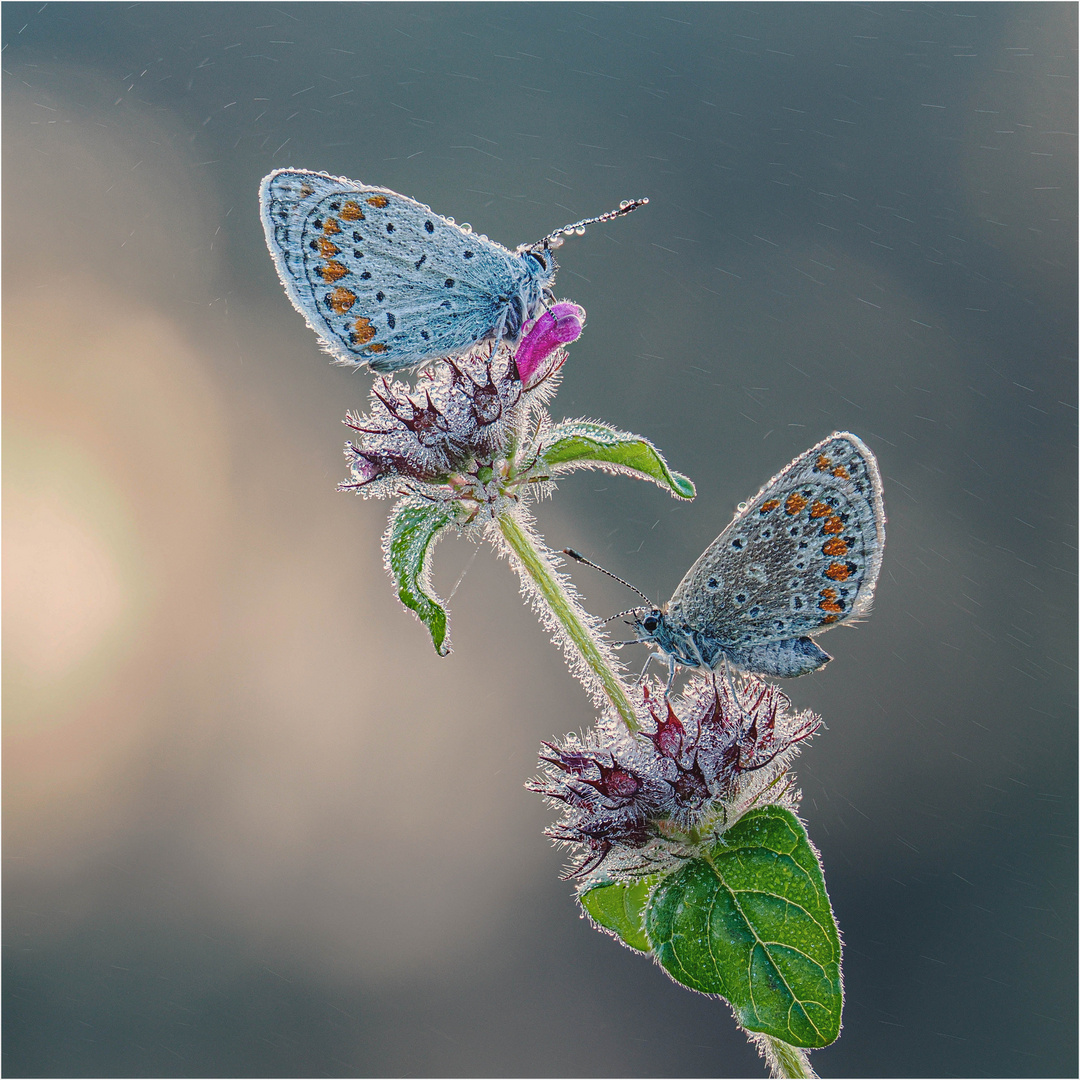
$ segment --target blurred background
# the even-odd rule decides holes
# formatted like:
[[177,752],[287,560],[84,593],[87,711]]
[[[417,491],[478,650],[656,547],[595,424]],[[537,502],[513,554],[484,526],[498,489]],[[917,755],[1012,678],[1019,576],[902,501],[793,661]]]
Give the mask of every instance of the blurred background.
[[[872,619],[824,639],[836,662],[784,688],[828,723],[796,766],[845,944],[845,1031],[812,1061],[823,1075],[1070,1075],[1076,1070],[1076,247],[1076,5],[5,4],[3,8],[5,1074],[9,1076],[763,1075],[724,1004],[693,995],[579,918],[541,800],[525,791],[541,740],[590,725],[592,709],[528,609],[506,564],[458,537],[438,546],[434,577],[443,597],[469,569],[450,605],[455,654],[439,660],[423,627],[397,604],[378,547],[389,506],[339,495],[346,409],[364,408],[371,376],[332,367],[279,285],[258,222],[257,183],[272,167],[302,166],[392,187],[512,246],[641,194],[651,205],[564,246],[556,291],[589,311],[553,414],[599,418],[652,439],[699,488],[691,505],[630,479],[577,473],[537,513],[549,545],[574,545],[662,601],[743,500],[794,456],[836,428],[857,432],[880,457],[889,540]],[[590,610],[604,617],[634,602],[617,584],[575,567]]]

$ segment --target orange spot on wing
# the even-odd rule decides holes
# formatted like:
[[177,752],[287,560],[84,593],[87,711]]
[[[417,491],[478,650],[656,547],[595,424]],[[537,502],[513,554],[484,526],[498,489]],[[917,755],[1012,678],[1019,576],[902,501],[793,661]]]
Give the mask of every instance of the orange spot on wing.
[[823,471],[829,468],[831,464],[831,459],[824,454],[820,454],[816,462],[815,469],[818,471]]
[[339,225],[335,218],[329,217],[324,221],[323,230],[325,234],[329,235],[338,234],[341,230]]
[[797,492],[788,496],[785,502],[785,510],[788,515],[795,515],[801,512],[806,506],[808,501],[804,496]]
[[844,529],[843,521],[835,515],[828,518],[822,527],[822,534],[831,535],[842,533]]
[[833,562],[825,572],[825,576],[836,581],[845,581],[849,577],[850,573],[847,563]]
[[329,303],[331,308],[338,314],[344,314],[352,307],[356,300],[356,295],[346,288],[339,286],[332,291],[329,296]]
[[364,215],[361,208],[355,201],[349,200],[344,203],[340,214],[341,218],[347,221],[351,221],[364,220]]
[[766,514],[777,508],[780,504],[780,500],[776,499],[769,499],[763,503],[760,509],[760,514]]
[[832,557],[837,557],[845,555],[849,549],[847,543],[843,538],[835,537],[825,543],[822,550],[825,555]]
[[850,479],[849,474],[844,465],[837,465],[832,471],[832,475],[839,478],[846,479]]
[[371,326],[370,321],[367,317],[362,316],[354,323],[353,339],[355,344],[364,345],[374,337],[376,332],[375,328]]
[[335,255],[339,253],[340,249],[331,241],[321,236],[316,242],[321,256],[326,259],[330,259]]
[[[836,590],[830,587],[820,590],[821,599],[818,606],[821,610],[831,613],[838,614],[843,612],[843,604],[839,602],[839,596]],[[836,621],[834,619],[826,621]]]
[[342,277],[347,275],[349,272],[345,266],[335,261],[330,261],[323,267],[319,268],[319,273],[327,283],[332,283]]
[[831,507],[819,500],[811,506],[810,513],[810,518],[818,518],[828,515],[832,513]]
[[377,208],[385,208],[388,204],[388,199],[380,194],[367,198],[366,202],[370,205]]
[[822,618],[821,622],[824,626],[824,624],[829,624],[837,622],[840,617],[834,614],[830,614]]
[[369,351],[379,353],[387,351],[387,345],[380,343],[374,343],[368,347]]

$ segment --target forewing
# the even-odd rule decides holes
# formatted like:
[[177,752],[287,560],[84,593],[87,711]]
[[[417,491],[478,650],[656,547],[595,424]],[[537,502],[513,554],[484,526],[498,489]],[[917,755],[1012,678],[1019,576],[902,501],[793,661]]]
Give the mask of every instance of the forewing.
[[797,458],[767,484],[698,559],[677,588],[668,607],[668,620],[691,628],[733,647],[776,641],[814,633],[868,611],[880,569],[885,537],[880,475],[872,452],[853,434],[836,432]]
[[261,213],[267,242],[288,296],[337,361],[388,371],[415,366],[429,360],[464,351],[490,336],[512,292],[516,292],[527,271],[519,257],[496,243],[465,230],[412,199],[386,189],[320,173],[288,169],[266,176],[260,190]]

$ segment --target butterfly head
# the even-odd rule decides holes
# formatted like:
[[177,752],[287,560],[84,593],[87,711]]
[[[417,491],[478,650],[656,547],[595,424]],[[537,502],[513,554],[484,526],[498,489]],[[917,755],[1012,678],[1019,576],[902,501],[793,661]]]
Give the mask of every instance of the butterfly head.
[[674,672],[674,663],[696,668],[703,665],[701,650],[692,630],[670,619],[665,610],[652,605],[635,609],[627,613],[632,616],[631,626],[639,643],[650,645],[666,656]]
[[644,606],[629,611],[632,621],[627,624],[633,628],[636,639],[642,643],[654,645],[665,652],[670,652],[670,630],[663,610],[655,606]]
[[558,267],[553,253],[546,239],[539,243],[523,249],[521,253],[521,257],[531,276],[537,283],[541,289],[547,291],[553,280]]

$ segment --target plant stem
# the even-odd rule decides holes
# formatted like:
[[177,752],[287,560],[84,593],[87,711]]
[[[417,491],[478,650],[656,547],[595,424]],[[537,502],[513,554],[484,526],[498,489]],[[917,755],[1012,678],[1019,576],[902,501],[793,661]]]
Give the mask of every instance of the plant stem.
[[518,519],[508,512],[498,515],[497,523],[504,538],[539,591],[551,613],[565,631],[584,662],[596,676],[606,696],[631,733],[637,733],[639,729],[635,711],[620,680],[608,661],[595,635],[583,619],[579,607],[568,594],[548,560],[537,546],[534,539]]
[[790,1080],[808,1080],[817,1076],[809,1064],[807,1052],[771,1036],[764,1036],[768,1046],[769,1054],[775,1075]]

